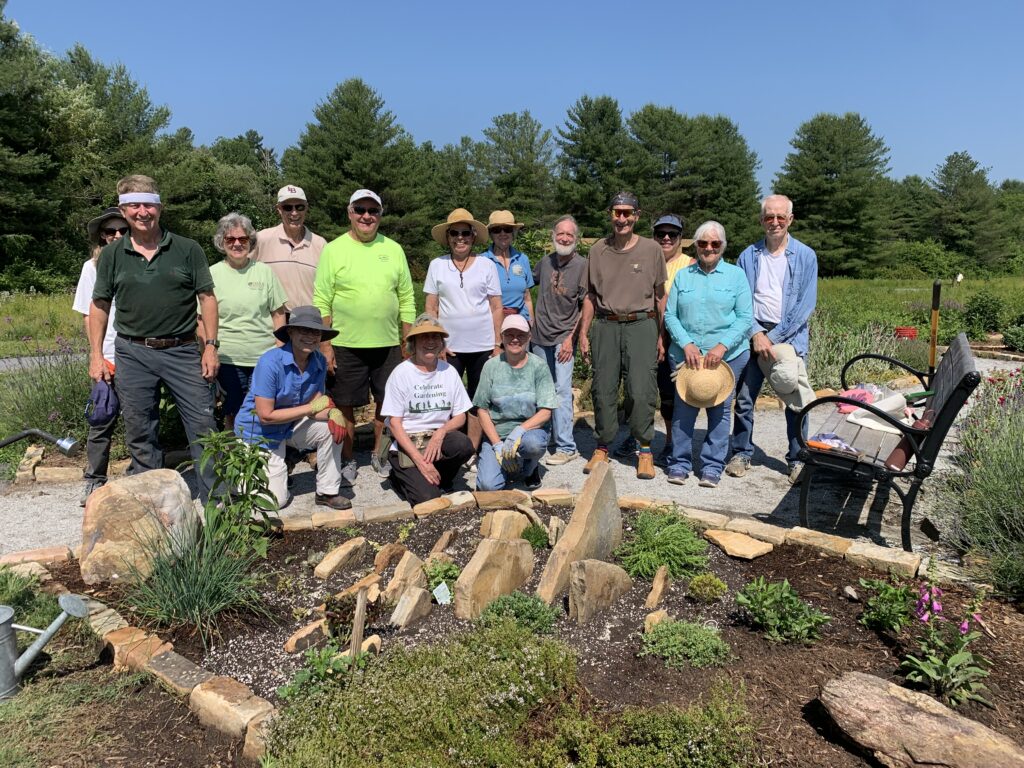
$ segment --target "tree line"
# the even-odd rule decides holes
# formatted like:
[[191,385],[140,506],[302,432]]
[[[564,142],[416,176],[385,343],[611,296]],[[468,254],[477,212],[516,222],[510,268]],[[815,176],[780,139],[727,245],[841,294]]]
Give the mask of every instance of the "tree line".
[[381,193],[385,206],[384,231],[405,247],[416,274],[439,252],[428,231],[454,207],[468,207],[479,219],[495,208],[509,208],[531,229],[546,229],[559,214],[573,213],[587,237],[608,232],[605,208],[612,194],[622,188],[635,190],[648,217],[671,211],[683,216],[688,228],[712,217],[727,227],[730,257],[760,237],[758,197],[772,191],[788,195],[795,203],[794,234],[818,251],[822,275],[915,277],[1024,272],[1024,182],[1012,179],[994,187],[985,169],[966,152],[953,153],[929,177],[890,178],[888,147],[860,114],[818,114],[800,126],[771,190],[760,190],[755,174],[761,164],[734,122],[723,115],[688,115],[651,103],[626,116],[613,97],[584,95],[568,108],[564,123],[552,132],[526,111],[495,116],[478,141],[466,136],[454,144],[417,143],[377,93],[359,78],[342,81],[318,105],[296,144],[278,155],[255,130],[200,146],[188,128],[169,131],[171,110],[156,104],[123,65],[105,65],[78,44],[60,57],[45,52],[2,13],[7,0],[0,0],[0,289],[62,290],[75,283],[86,249],[84,223],[113,202],[116,179],[132,172],[156,177],[166,202],[163,219],[169,229],[209,245],[217,219],[231,210],[242,211],[260,228],[275,224],[274,193],[285,182],[303,186],[312,204],[307,224],[330,240],[347,229],[346,204],[352,190],[366,186]]

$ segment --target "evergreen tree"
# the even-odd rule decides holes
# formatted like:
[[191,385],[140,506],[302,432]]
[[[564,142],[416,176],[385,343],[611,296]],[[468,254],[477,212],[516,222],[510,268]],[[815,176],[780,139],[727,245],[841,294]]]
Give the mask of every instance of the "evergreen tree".
[[481,217],[496,208],[513,210],[518,220],[533,224],[550,215],[553,201],[553,182],[554,148],[551,131],[545,129],[527,110],[521,113],[506,113],[493,118],[492,125],[483,131],[486,140],[476,147],[476,167],[481,177],[480,182],[488,191],[487,211],[480,210]]
[[883,183],[883,198],[886,202],[885,207],[887,215],[886,232],[888,241],[923,242],[936,236],[934,229],[938,199],[934,189],[921,176],[911,175],[899,181],[885,179]]
[[985,271],[999,271],[1009,254],[1007,238],[998,215],[996,193],[988,181],[987,172],[966,152],[957,152],[948,156],[943,164],[937,167],[930,182],[938,197],[934,226],[938,239],[946,249],[962,256]]

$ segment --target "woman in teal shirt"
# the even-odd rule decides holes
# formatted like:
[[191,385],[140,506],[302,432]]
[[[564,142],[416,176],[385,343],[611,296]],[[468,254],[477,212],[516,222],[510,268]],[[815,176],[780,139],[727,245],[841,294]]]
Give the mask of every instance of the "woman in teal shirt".
[[497,268],[502,295],[503,313],[507,316],[511,314],[522,314],[531,324],[533,308],[530,290],[534,285],[533,269],[527,256],[512,246],[516,234],[524,225],[516,221],[512,213],[507,210],[491,211],[488,222],[488,231],[492,241],[491,249],[481,254],[492,261]]
[[[722,260],[727,243],[724,227],[716,221],[708,221],[699,226],[694,236],[697,249],[697,262],[679,271],[673,281],[665,311],[665,325],[670,337],[669,360],[673,368],[713,368],[725,364],[732,369],[733,381],[737,381],[749,358],[749,338],[753,318],[751,290],[743,270]],[[719,482],[728,452],[733,390],[723,403],[706,409],[708,426],[700,456],[702,465],[699,486],[714,488]],[[674,406],[672,424],[673,450],[668,463],[667,475],[669,483],[684,484],[691,470],[694,426],[699,409],[683,401],[677,393]]]

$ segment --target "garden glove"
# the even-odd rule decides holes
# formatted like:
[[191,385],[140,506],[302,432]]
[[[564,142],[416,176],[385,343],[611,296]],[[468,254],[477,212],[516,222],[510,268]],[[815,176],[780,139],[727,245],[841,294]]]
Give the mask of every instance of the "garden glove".
[[521,467],[518,452],[522,438],[525,434],[525,431],[520,425],[512,430],[503,442],[502,446],[501,461],[502,468],[507,472],[512,473],[517,473]]
[[327,425],[335,444],[339,444],[344,441],[347,434],[346,422],[340,410],[336,408],[331,408],[328,414]]
[[335,408],[335,405],[332,399],[326,395],[320,395],[309,402],[310,410],[310,418],[325,410]]

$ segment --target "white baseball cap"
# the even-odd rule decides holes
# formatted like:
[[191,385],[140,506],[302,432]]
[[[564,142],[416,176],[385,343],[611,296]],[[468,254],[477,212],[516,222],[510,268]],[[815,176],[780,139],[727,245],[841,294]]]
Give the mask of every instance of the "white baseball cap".
[[373,199],[383,210],[383,205],[381,199],[378,194],[368,189],[357,189],[351,196],[349,200],[349,206],[362,199]]
[[277,201],[279,204],[289,200],[295,199],[307,202],[306,196],[302,188],[292,185],[286,185],[278,190],[277,197]]

